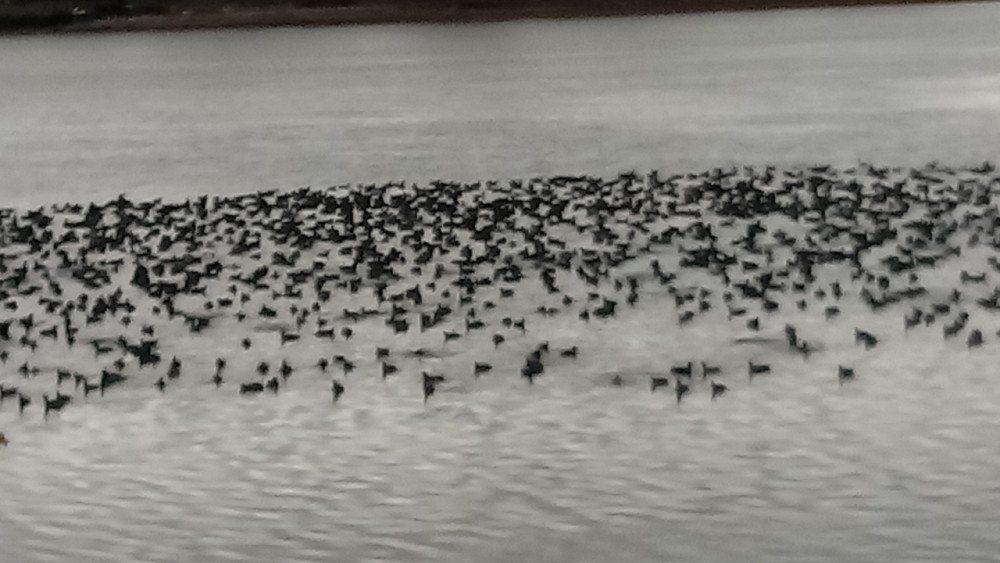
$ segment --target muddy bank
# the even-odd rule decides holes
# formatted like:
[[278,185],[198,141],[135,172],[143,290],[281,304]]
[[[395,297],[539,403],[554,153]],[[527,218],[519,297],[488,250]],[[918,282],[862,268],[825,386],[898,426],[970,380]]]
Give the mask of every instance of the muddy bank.
[[336,2],[320,0],[295,4],[260,1],[238,8],[222,3],[149,2],[125,3],[104,1],[81,7],[85,3],[65,4],[39,1],[40,7],[0,8],[0,34],[108,32],[277,27],[291,26],[306,27],[342,25],[365,25],[395,23],[457,23],[490,22],[537,18],[544,19],[586,18],[708,12],[940,3],[940,0],[720,0],[698,1],[691,0],[612,2],[472,2],[414,2],[403,4],[375,2]]

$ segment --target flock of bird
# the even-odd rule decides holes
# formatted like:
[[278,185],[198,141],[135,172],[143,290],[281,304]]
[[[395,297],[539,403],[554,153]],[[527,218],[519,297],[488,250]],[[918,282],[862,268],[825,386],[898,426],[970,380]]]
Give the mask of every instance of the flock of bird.
[[[564,176],[497,183],[432,182],[423,186],[394,183],[203,197],[178,203],[159,200],[134,202],[123,196],[102,205],[67,204],[32,210],[0,209],[0,408],[40,409],[44,416],[125,386],[145,385],[167,394],[181,377],[239,395],[278,393],[297,371],[326,377],[332,402],[342,401],[351,377],[419,378],[412,388],[427,401],[457,378],[520,376],[528,386],[544,375],[552,361],[587,362],[588,349],[579,342],[556,347],[534,326],[541,317],[585,326],[612,323],[629,309],[641,307],[673,312],[680,327],[690,326],[708,311],[725,307],[725,318],[751,333],[776,323],[784,306],[831,319],[839,315],[842,299],[858,299],[871,311],[899,313],[904,332],[941,322],[945,339],[964,333],[975,310],[1000,310],[1000,287],[991,286],[986,268],[1000,273],[1000,261],[990,255],[981,271],[961,271],[946,292],[922,284],[921,275],[972,249],[1000,250],[1000,213],[994,203],[1000,179],[988,163],[973,168],[951,169],[935,164],[913,169],[860,165],[854,168],[735,168],[669,176],[629,173],[610,178]],[[727,393],[727,368],[697,359],[680,358],[648,378],[651,392],[672,389],[678,404],[701,387],[712,401]],[[453,342],[483,339],[496,353],[524,354],[509,371],[470,356],[466,373],[436,373],[419,364]],[[233,340],[228,353],[179,358],[163,335],[179,331],[194,339]],[[795,325],[783,325],[789,351],[807,357],[819,350]],[[323,353],[311,359],[276,355],[303,338],[321,342]],[[415,333],[437,333],[440,345],[401,349],[396,338]],[[752,380],[773,371],[765,358],[747,358],[745,376]],[[853,340],[865,349],[875,348],[884,336],[856,326]],[[853,366],[841,365],[829,376],[844,385],[857,377]],[[280,352],[259,353],[261,334],[270,331]],[[971,348],[984,345],[982,329],[969,328],[965,344]],[[95,359],[93,370],[67,358],[83,349]],[[352,351],[367,348],[366,358],[337,352],[339,343],[350,340]],[[530,285],[537,289],[538,302],[525,303]],[[623,387],[626,379],[616,374],[609,383]]]

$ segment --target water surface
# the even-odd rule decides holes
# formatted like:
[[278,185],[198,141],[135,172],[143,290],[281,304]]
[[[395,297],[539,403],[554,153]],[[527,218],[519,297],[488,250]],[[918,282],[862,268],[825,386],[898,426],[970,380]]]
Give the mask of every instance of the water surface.
[[[5,556],[17,561],[613,561],[996,561],[1000,400],[990,346],[969,353],[934,330],[904,336],[899,315],[871,316],[857,303],[831,324],[794,316],[825,348],[809,362],[764,345],[727,346],[740,332],[719,316],[681,332],[670,307],[627,311],[617,320],[585,328],[558,318],[533,325],[557,346],[581,344],[581,361],[554,364],[543,382],[529,388],[485,341],[428,363],[434,371],[466,372],[473,358],[496,362],[496,375],[456,385],[423,405],[416,360],[397,379],[382,383],[373,359],[360,364],[337,408],[327,402],[328,377],[303,369],[279,395],[244,400],[208,384],[210,358],[239,349],[225,325],[212,339],[165,332],[169,349],[206,373],[189,373],[168,395],[138,384],[44,421],[37,409],[19,418],[9,404],[0,409],[0,426],[12,441],[0,454],[0,540]],[[122,192],[138,197],[169,197],[387,179],[482,178],[654,168],[683,171],[731,163],[975,162],[997,156],[1000,134],[1000,40],[995,32],[1000,5],[976,4],[495,24],[1,38],[0,50],[0,193],[6,206],[108,198]],[[711,403],[702,389],[678,408],[669,394],[651,395],[643,382],[617,389],[606,384],[609,372],[640,380],[672,363],[701,358],[720,363],[735,383],[732,395]],[[743,378],[746,357],[772,357],[775,376],[750,386]],[[879,348],[863,357],[850,337],[854,325],[886,336]],[[838,388],[834,366],[850,360],[863,376],[854,385]],[[272,353],[312,359],[321,351],[306,343],[283,350],[274,342]],[[333,352],[371,358],[371,343],[359,338]],[[73,357],[87,370],[93,359]],[[11,379],[15,363],[0,368]]]
[[786,11],[570,21],[538,21],[450,26],[427,25],[0,38],[0,192],[8,204],[112,198],[120,192],[146,196],[222,193],[363,181],[503,178],[564,173],[608,174],[633,168],[687,171],[731,163],[763,164],[854,163],[859,160],[918,165],[934,159],[959,165],[997,157],[1000,135],[1000,43],[994,29],[1000,9],[991,3],[886,8]]

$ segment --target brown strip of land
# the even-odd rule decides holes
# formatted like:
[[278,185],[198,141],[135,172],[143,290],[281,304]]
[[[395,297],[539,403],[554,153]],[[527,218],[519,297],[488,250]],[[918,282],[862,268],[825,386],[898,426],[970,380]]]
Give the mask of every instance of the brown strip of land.
[[[113,32],[159,30],[180,30],[298,26],[302,27],[399,23],[446,23],[487,22],[534,18],[580,18],[730,11],[939,3],[953,3],[946,0],[620,0],[586,0],[575,2],[564,0],[515,0],[503,2],[498,0],[473,0],[457,1],[415,0],[404,3],[389,3],[372,0],[339,1],[317,0],[300,5],[257,0],[244,7],[209,1],[195,3],[180,1],[160,7],[151,13],[143,13],[130,3],[128,9],[110,10],[104,4],[103,13],[74,6],[76,12],[65,18],[61,13],[50,25],[40,18],[38,25],[1,25],[0,33]],[[0,10],[0,24],[4,17]]]

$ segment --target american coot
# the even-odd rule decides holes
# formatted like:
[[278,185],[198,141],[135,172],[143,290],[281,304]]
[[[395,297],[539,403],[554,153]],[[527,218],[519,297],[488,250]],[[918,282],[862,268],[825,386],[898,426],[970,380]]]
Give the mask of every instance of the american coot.
[[651,376],[651,392],[655,392],[658,388],[663,387],[669,387],[669,378],[663,377]]
[[425,402],[435,393],[437,385],[444,382],[446,380],[444,376],[440,375],[433,375],[422,371],[423,393]]
[[855,372],[853,368],[842,366],[844,365],[838,365],[838,382],[842,385],[846,382],[855,379]]
[[771,370],[770,365],[764,364],[755,364],[752,360],[748,360],[748,373],[751,380],[756,376],[761,374],[770,373]]
[[[900,328],[914,332],[941,319],[946,340],[967,332],[967,349],[987,346],[983,331],[970,327],[972,307],[1000,311],[1000,290],[988,288],[1000,267],[997,257],[986,258],[986,271],[962,250],[992,240],[996,220],[989,190],[995,179],[991,165],[957,172],[934,165],[907,171],[865,165],[846,172],[823,167],[785,170],[736,168],[662,178],[628,173],[612,178],[569,177],[537,178],[504,186],[435,181],[426,189],[397,182],[338,190],[261,191],[243,196],[195,198],[181,204],[120,198],[106,204],[70,205],[7,214],[0,223],[0,239],[9,242],[0,258],[3,274],[0,364],[16,357],[17,373],[31,381],[48,362],[35,353],[44,346],[73,346],[81,330],[110,335],[87,342],[102,370],[97,387],[69,366],[54,366],[56,388],[72,377],[77,389],[106,391],[133,376],[164,389],[182,376],[182,361],[175,355],[166,370],[157,371],[164,347],[178,352],[189,340],[165,341],[165,322],[187,330],[186,338],[215,338],[221,325],[253,332],[220,338],[212,383],[221,387],[225,347],[241,350],[240,369],[260,374],[260,382],[240,384],[241,394],[279,388],[294,370],[275,350],[297,350],[320,344],[319,370],[328,371],[334,353],[344,375],[368,368],[364,360],[345,358],[340,336],[375,352],[384,377],[398,370],[389,361],[390,344],[424,345],[405,356],[421,363],[445,355],[464,355],[476,376],[508,364],[509,358],[469,357],[478,345],[529,351],[519,373],[532,383],[547,370],[548,345],[530,346],[526,326],[555,338],[569,328],[585,331],[583,338],[612,336],[643,312],[636,304],[666,300],[685,327],[716,314],[719,323],[767,335],[769,325],[784,326],[789,349],[805,355],[821,353],[823,346],[805,340],[793,324],[808,326],[809,315],[832,322],[854,310],[847,292],[857,292],[872,313],[887,312],[890,305],[920,299]],[[917,271],[946,268],[945,261],[962,255],[964,267],[945,297],[930,303]],[[697,391],[689,361],[650,381],[651,391],[673,384],[678,401]],[[802,227],[794,237],[762,219],[777,214]],[[882,338],[858,327],[855,342],[872,351]],[[443,376],[423,375],[424,399],[439,389]],[[0,387],[0,401],[18,394],[21,411],[32,401],[12,387]],[[720,282],[716,287],[691,285],[693,269]],[[412,324],[442,339],[413,344]],[[649,260],[653,283],[645,285],[633,266]],[[56,268],[85,289],[71,298]],[[256,347],[250,337],[267,331],[280,337]],[[749,362],[749,378],[771,371],[768,364]],[[67,398],[45,398],[46,413],[62,408]],[[577,346],[554,350],[562,358],[575,358],[582,351]],[[853,368],[838,366],[839,383],[854,379]],[[818,270],[835,274],[842,276],[831,283],[818,283]],[[721,371],[701,361],[702,381]],[[535,303],[528,285],[540,281],[544,291]],[[347,305],[333,328],[332,303]],[[387,329],[356,324],[380,316]],[[40,305],[35,311],[18,313],[26,298]],[[712,399],[726,391],[723,384],[710,382]],[[728,314],[717,312],[717,292]],[[568,366],[552,362],[555,373]]]

